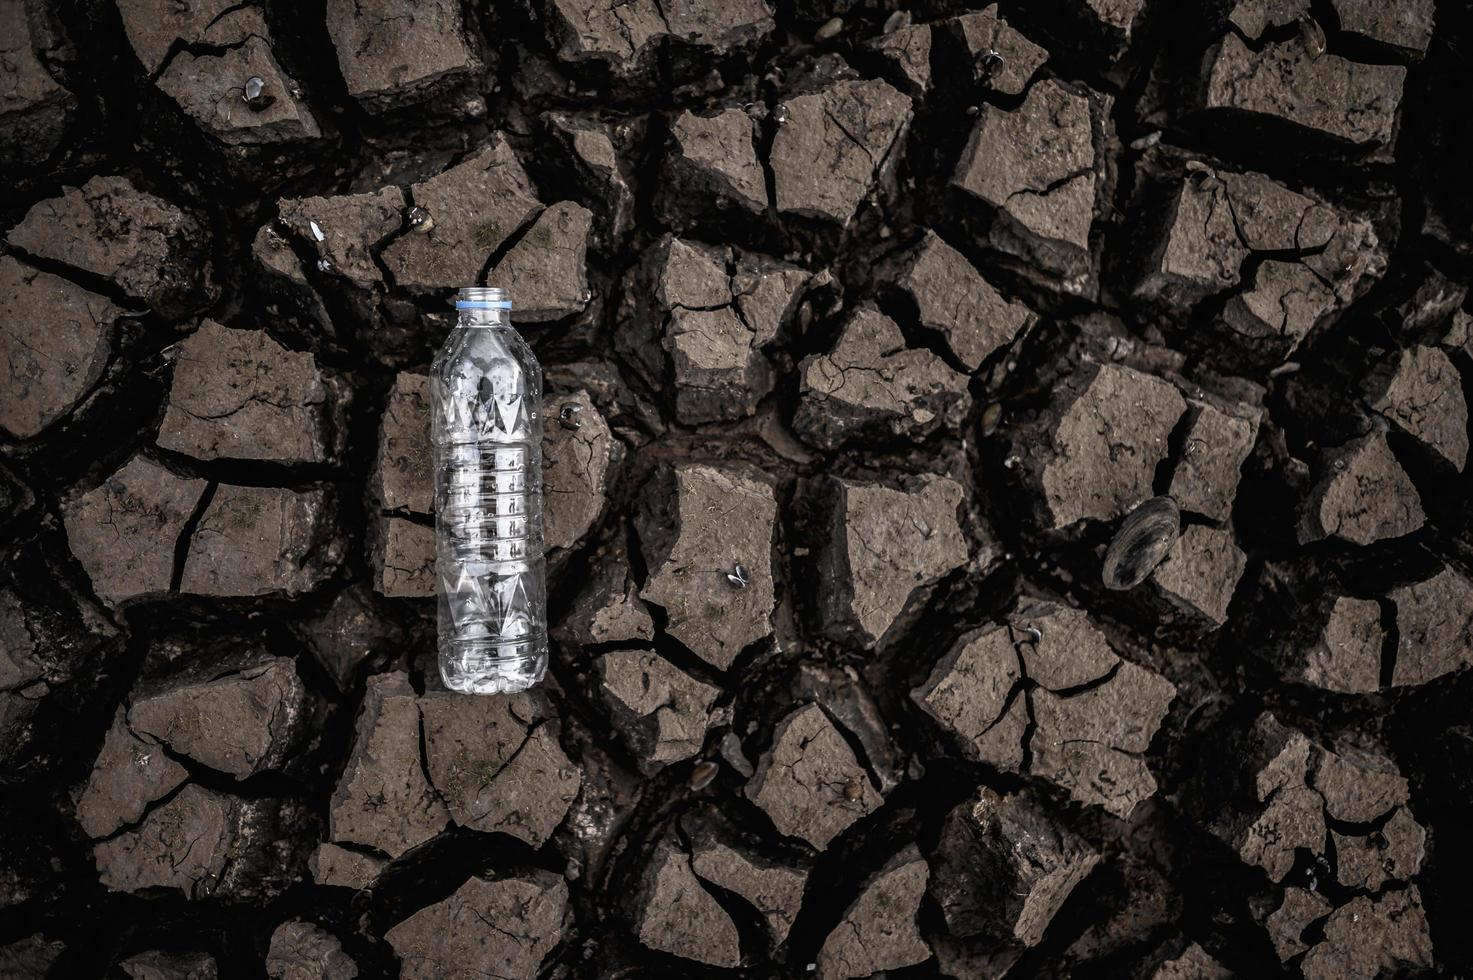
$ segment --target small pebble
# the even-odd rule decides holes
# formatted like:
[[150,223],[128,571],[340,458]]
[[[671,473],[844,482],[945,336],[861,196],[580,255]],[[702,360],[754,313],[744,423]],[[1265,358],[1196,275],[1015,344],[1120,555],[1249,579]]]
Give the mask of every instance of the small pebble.
[[842,31],[844,24],[843,19],[839,17],[834,17],[823,24],[815,33],[814,38],[815,42],[822,42],[830,40],[835,37]]
[[1156,130],[1133,141],[1130,145],[1131,149],[1139,151],[1147,149],[1158,144],[1163,136],[1161,130]]
[[1323,28],[1312,16],[1306,15],[1300,18],[1298,23],[1301,40],[1306,51],[1312,60],[1317,59],[1324,54],[1327,47],[1327,39]]
[[1001,403],[993,402],[984,409],[981,419],[981,431],[984,436],[989,436],[997,430],[1001,422],[1003,411]]
[[909,26],[911,22],[911,15],[909,11],[901,10],[897,10],[890,15],[885,22],[883,28],[883,34],[889,34]]
[[699,791],[710,785],[719,772],[719,766],[713,761],[703,761],[696,764],[692,769],[689,781],[689,786],[692,791]]

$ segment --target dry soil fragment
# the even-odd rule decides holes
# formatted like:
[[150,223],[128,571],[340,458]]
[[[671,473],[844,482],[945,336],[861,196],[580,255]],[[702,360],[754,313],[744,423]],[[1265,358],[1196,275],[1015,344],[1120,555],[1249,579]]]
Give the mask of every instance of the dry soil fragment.
[[965,755],[1003,770],[1017,771],[1024,758],[1023,736],[1029,720],[1025,697],[1011,694],[1022,678],[1017,651],[1008,627],[992,625],[965,636],[937,664],[926,683],[911,692],[912,699],[956,739]]
[[968,560],[968,548],[956,516],[964,494],[962,486],[947,478],[926,474],[910,491],[828,477],[820,490],[827,495],[827,538],[820,543],[818,562],[823,587],[819,599],[826,630],[837,638],[852,638],[866,645],[878,644],[902,615],[915,610],[929,593],[930,587]]
[[1407,803],[1409,795],[1407,782],[1390,759],[1370,752],[1348,749],[1338,752],[1325,751],[1311,783],[1324,799],[1328,815],[1342,822],[1367,823],[1385,815],[1395,807]]
[[1407,0],[1394,4],[1383,4],[1370,0],[1334,0],[1334,6],[1340,20],[1340,29],[1391,46],[1412,57],[1419,57],[1425,53],[1432,36],[1434,21],[1434,0]]
[[638,910],[638,938],[649,948],[720,967],[737,967],[741,959],[738,933],[735,925],[719,903],[700,883],[693,871],[690,856],[671,845],[665,844],[658,848],[647,869]]
[[472,72],[480,67],[466,40],[461,7],[452,0],[329,0],[326,10],[326,23],[349,94],[373,112],[415,100],[439,81]]
[[681,39],[684,43],[722,53],[767,35],[773,28],[772,11],[763,0],[739,0],[717,4],[686,3],[663,5],[657,0],[554,0],[550,5],[560,44],[559,54],[564,60],[576,62],[594,60],[607,63],[617,74],[630,74],[649,61],[651,42],[668,35]]
[[370,677],[356,725],[353,748],[331,801],[330,822],[331,839],[373,847],[393,859],[440,832],[449,821],[449,814],[428,782],[421,761],[420,707],[406,675],[401,672]]
[[314,880],[318,885],[348,887],[357,890],[368,887],[389,862],[384,858],[345,848],[331,842],[323,842],[309,859],[308,866]]
[[1379,689],[1384,632],[1380,620],[1380,605],[1375,601],[1340,596],[1334,603],[1319,643],[1303,655],[1304,662],[1298,673],[1306,683],[1341,693],[1372,693]]
[[569,612],[553,631],[554,638],[565,645],[580,646],[654,639],[653,621],[646,605],[639,597],[637,586],[629,575],[627,562],[620,557],[605,560],[597,566]]
[[1392,142],[1406,69],[1396,65],[1355,63],[1332,53],[1312,57],[1298,38],[1268,43],[1259,51],[1251,50],[1234,34],[1229,34],[1204,58],[1205,109],[1229,109],[1276,118],[1359,146],[1383,146]]
[[678,180],[736,202],[753,213],[764,213],[768,204],[764,170],[757,157],[753,139],[753,122],[741,108],[732,107],[710,116],[698,115],[689,111],[683,112],[671,126],[674,152],[670,164],[672,175]]
[[[565,395],[549,397],[545,420],[542,446],[543,460],[544,543],[548,549],[571,548],[584,538],[603,514],[621,450],[606,421],[586,391],[578,390]],[[572,429],[561,422],[565,416]]]
[[1169,492],[1182,510],[1199,513],[1218,521],[1225,521],[1230,518],[1243,463],[1254,447],[1261,413],[1247,409],[1244,415],[1229,414],[1207,403],[1191,401],[1189,405],[1191,413],[1180,459],[1173,473]]
[[1104,635],[1090,622],[1085,612],[1068,607],[1045,602],[1026,605],[1009,618],[1009,633],[1022,658],[1024,672],[1031,681],[1051,691],[1062,692],[1104,678],[1119,661]]
[[[254,33],[237,45],[211,53],[197,54],[189,50],[179,51],[156,81],[159,88],[176,101],[192,119],[224,143],[246,146],[315,139],[322,135],[316,120],[300,96],[300,89],[275,60],[269,41]],[[250,78],[260,78],[264,84],[261,96],[274,100],[264,105],[264,99],[248,103],[243,86]]]
[[591,297],[588,287],[586,255],[592,223],[592,212],[573,202],[565,201],[549,206],[489,274],[488,281],[510,291],[513,298],[511,317],[514,322],[540,322],[559,319],[577,314],[586,307]]
[[393,516],[385,516],[380,519],[377,532],[373,538],[373,560],[377,573],[374,585],[378,593],[391,598],[424,598],[436,596],[437,586],[435,571],[435,534],[432,526]]
[[1047,436],[1049,443],[1040,454],[1030,433],[1019,434],[1019,445],[1025,449],[1024,462],[1033,470],[1041,470],[1040,480],[1052,528],[1063,528],[1082,519],[1115,520],[1152,495],[1152,484],[1157,466],[1169,452],[1169,438],[1187,405],[1172,384],[1125,367],[1104,363],[1065,390],[1066,407]]
[[166,593],[169,589],[174,567],[174,544],[206,486],[203,480],[182,478],[143,457],[136,456],[100,486],[64,504],[63,515],[70,549],[87,571],[97,596],[110,605],[129,599]]
[[1246,555],[1236,544],[1231,530],[1192,524],[1178,537],[1167,557],[1151,576],[1154,581],[1170,601],[1194,615],[1205,619],[1216,628],[1226,623],[1229,605],[1248,561]]
[[626,650],[611,652],[597,661],[602,695],[615,726],[645,769],[655,771],[670,763],[694,756],[702,749],[712,706],[721,689],[701,682],[653,652]]
[[1397,589],[1389,594],[1396,611],[1396,622],[1400,637],[1391,682],[1394,687],[1422,684],[1473,664],[1473,583],[1450,567],[1443,567],[1436,575],[1424,581]]
[[101,882],[111,890],[134,892],[153,887],[178,888],[188,897],[202,897],[211,891],[241,842],[236,839],[239,822],[238,802],[229,797],[191,783],[164,805],[150,811],[139,826],[95,845],[94,854]]
[[155,950],[130,956],[117,965],[132,980],[217,980],[219,975],[217,963],[209,954],[201,952],[171,953]]
[[1310,16],[1310,0],[1238,0],[1229,14],[1229,22],[1251,40],[1258,41],[1270,27],[1284,28],[1295,24],[1300,18]]
[[89,180],[82,188],[65,188],[60,197],[39,201],[7,235],[9,243],[25,252],[109,279],[129,296],[140,300],[162,315],[175,318],[206,306],[219,294],[211,276],[210,238],[201,223],[166,200],[136,189],[125,177],[96,177]]
[[773,947],[783,944],[800,909],[806,880],[805,872],[778,864],[714,841],[707,841],[693,847],[691,869],[701,878],[742,897],[764,917]]
[[474,156],[441,173],[413,185],[409,192],[414,204],[426,210],[435,223],[427,234],[402,234],[385,248],[381,258],[398,285],[431,289],[443,288],[446,284],[476,283],[491,253],[541,209],[526,174],[503,135],[498,133]]
[[277,769],[286,761],[305,720],[307,693],[290,658],[274,658],[266,663],[204,681],[177,685],[134,697],[127,713],[128,726],[138,735],[164,743],[174,752],[240,779],[261,771]]
[[1332,904],[1317,893],[1304,888],[1290,887],[1285,889],[1283,901],[1280,907],[1268,916],[1265,924],[1279,958],[1285,962],[1309,949],[1309,944],[1304,941],[1303,934],[1310,925],[1326,917],[1333,909]]
[[581,785],[581,771],[568,760],[558,741],[558,726],[545,705],[526,693],[505,697],[470,697],[437,690],[421,697],[426,762],[431,780],[448,806],[451,818],[457,825],[484,832],[500,831],[540,846],[564,818]]
[[883,868],[865,883],[863,890],[825,941],[817,960],[817,976],[822,980],[846,980],[922,963],[931,957],[931,950],[921,936],[915,919],[926,890],[929,873],[926,863],[915,846],[910,845],[891,858]]
[[907,348],[898,325],[869,304],[856,310],[831,353],[805,357],[800,366],[801,376],[800,403],[793,422],[795,432],[819,448],[832,449],[855,440],[902,440],[916,442],[941,427],[956,428],[969,402],[966,376],[953,370],[932,352]]
[[780,211],[825,219],[846,226],[877,180],[883,178],[894,164],[895,149],[912,116],[911,100],[883,81],[840,81],[819,92],[786,100],[786,116],[774,140],[769,161],[773,173],[777,207]]
[[156,439],[161,447],[203,459],[249,459],[291,463],[325,463],[337,457],[345,441],[344,406],[348,389],[335,376],[324,376],[310,353],[287,351],[261,330],[231,329],[206,318],[199,329],[179,345],[166,413]]
[[291,921],[278,926],[272,935],[266,959],[266,973],[270,980],[351,980],[359,975],[356,964],[343,950],[341,943],[336,937],[307,922]]
[[26,167],[44,162],[63,142],[70,117],[77,105],[75,97],[52,78],[35,53],[25,3],[7,3],[0,6],[0,164],[9,167]]
[[1234,975],[1231,971],[1224,967],[1198,944],[1193,943],[1176,958],[1163,962],[1152,975],[1152,980],[1230,980]]
[[433,474],[429,431],[430,399],[427,375],[404,372],[396,376],[381,418],[376,466],[378,505],[386,510],[428,515],[433,513]]
[[279,219],[299,242],[316,254],[321,269],[346,278],[357,285],[366,287],[383,282],[383,273],[370,250],[404,227],[404,192],[397,186],[388,186],[373,192],[325,197],[286,198],[279,202]]
[[166,0],[120,0],[117,4],[129,42],[147,73],[154,74],[170,60],[172,50],[178,42],[216,47],[239,44],[252,34],[267,36],[262,12],[258,8],[238,4],[231,0],[203,0],[186,4],[171,3]]
[[[1214,832],[1234,847],[1245,862],[1259,866],[1274,880],[1282,880],[1294,866],[1296,847],[1320,854],[1325,840],[1324,801],[1307,783],[1311,765],[1323,752],[1299,732],[1288,729],[1267,713],[1260,715],[1242,746],[1235,746],[1227,757],[1252,779],[1255,801],[1245,806],[1239,798],[1229,804],[1238,810],[1214,809],[1205,815]],[[1214,775],[1218,785],[1222,784],[1221,775]]]
[[903,78],[903,85],[910,94],[917,96],[923,95],[930,89],[932,81],[931,63],[932,31],[930,25],[921,24],[902,27],[867,43],[868,48],[878,53]]
[[1460,471],[1465,467],[1468,453],[1468,410],[1458,369],[1444,352],[1434,347],[1417,346],[1402,351],[1397,370],[1386,388],[1372,403],[1372,408],[1384,414],[1405,431]]
[[32,438],[76,406],[92,389],[102,375],[110,357],[114,322],[122,312],[106,298],[88,291],[66,280],[25,266],[10,256],[0,256],[0,361],[5,365],[0,376],[0,426],[19,439]]
[[810,704],[794,711],[781,721],[775,730],[771,749],[761,758],[756,773],[745,789],[748,797],[768,814],[779,831],[787,836],[803,838],[819,850],[825,849],[832,839],[857,820],[877,809],[882,801],[845,740],[817,705]]
[[125,723],[124,710],[120,707],[106,736],[86,787],[77,802],[76,817],[84,832],[91,838],[105,837],[121,827],[136,823],[151,803],[163,797],[186,780],[188,774],[184,768],[168,756],[155,741],[138,737]]
[[668,618],[666,632],[718,669],[727,670],[746,646],[771,634],[774,591],[771,557],[777,507],[772,486],[753,473],[701,464],[685,464],[666,468],[657,474],[636,519],[640,542],[649,573],[640,591],[641,598],[664,609]]
[[331,532],[326,492],[317,490],[299,492],[286,489],[221,485],[205,511],[190,542],[180,590],[186,594],[224,596],[253,596],[273,593],[300,594],[317,586],[330,574],[338,558],[337,545],[324,541]]
[[991,234],[994,245],[1042,264],[1047,270],[1082,283],[1089,270],[1089,234],[1094,214],[1100,167],[1096,159],[1091,99],[1050,78],[1030,87],[1022,105],[1012,112],[985,104],[956,170],[954,184],[1000,212]]
[[[981,70],[986,72],[987,85],[990,89],[1005,95],[1021,95],[1036,71],[1048,59],[1048,51],[1030,41],[998,15],[998,5],[994,3],[980,12],[961,15],[954,22],[973,61],[984,59]],[[1001,60],[995,63],[991,55],[995,55]]]
[[1331,831],[1334,850],[1337,881],[1348,887],[1376,892],[1388,881],[1408,881],[1420,870],[1425,851],[1426,832],[1412,817],[1405,807],[1400,807],[1380,830],[1367,835],[1343,835],[1337,831]]
[[1300,965],[1306,980],[1365,980],[1384,975],[1401,975],[1430,969],[1433,964],[1433,949],[1418,889],[1414,885],[1402,890],[1388,892],[1375,898],[1359,896],[1334,911],[1324,926],[1324,939],[1309,951]]
[[1416,488],[1393,454],[1384,433],[1373,433],[1331,452],[1331,462],[1307,502],[1300,530],[1301,543],[1333,536],[1360,546],[1409,534],[1423,527],[1425,517]]
[[1010,343],[1036,321],[1036,315],[1021,302],[1007,300],[975,270],[968,260],[929,229],[922,241],[906,258],[897,278],[897,285],[907,293],[916,304],[921,325],[943,334],[951,350],[964,365],[975,371],[990,354]]
[[437,980],[448,977],[495,977],[507,980],[530,980],[537,975],[543,958],[561,940],[567,911],[567,888],[562,878],[539,869],[518,877],[489,880],[474,876],[445,900],[422,909],[389,930],[384,936],[401,961],[403,980]]
[[975,795],[952,810],[944,823],[932,863],[931,893],[940,905],[951,933],[962,937],[982,935],[997,941],[1015,941],[1025,946],[1036,946],[1056,913],[1074,889],[1099,862],[1099,855],[1083,840],[1028,797],[1018,794],[1002,796],[983,786]]

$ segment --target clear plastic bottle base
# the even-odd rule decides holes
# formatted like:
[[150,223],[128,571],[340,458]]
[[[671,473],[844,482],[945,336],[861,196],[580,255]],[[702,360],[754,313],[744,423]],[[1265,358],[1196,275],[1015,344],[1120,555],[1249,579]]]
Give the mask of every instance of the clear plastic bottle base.
[[528,655],[510,656],[500,651],[499,646],[476,641],[451,641],[439,643],[439,664],[442,677],[447,689],[461,693],[483,695],[516,693],[533,687],[544,677],[548,663],[548,654],[544,643],[541,651]]

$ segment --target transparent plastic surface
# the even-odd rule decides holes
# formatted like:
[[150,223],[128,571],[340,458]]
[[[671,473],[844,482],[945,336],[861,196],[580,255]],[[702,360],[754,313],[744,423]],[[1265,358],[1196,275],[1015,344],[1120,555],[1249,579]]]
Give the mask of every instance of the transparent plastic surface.
[[531,349],[510,324],[506,293],[497,289],[461,289],[459,322],[434,360],[430,378],[435,485],[439,661],[443,681],[452,690],[480,695],[526,690],[541,679],[547,667],[546,585],[541,498],[542,372]]

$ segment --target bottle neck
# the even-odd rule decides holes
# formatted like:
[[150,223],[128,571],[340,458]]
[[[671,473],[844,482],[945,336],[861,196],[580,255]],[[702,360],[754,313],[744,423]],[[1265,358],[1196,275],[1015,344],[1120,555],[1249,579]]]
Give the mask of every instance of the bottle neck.
[[467,308],[459,310],[457,326],[469,328],[510,328],[512,324],[510,318],[509,311],[502,309]]

